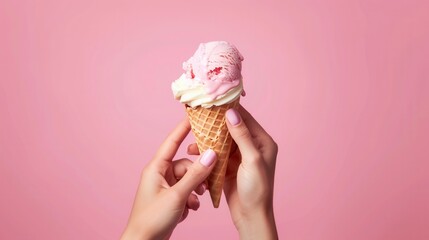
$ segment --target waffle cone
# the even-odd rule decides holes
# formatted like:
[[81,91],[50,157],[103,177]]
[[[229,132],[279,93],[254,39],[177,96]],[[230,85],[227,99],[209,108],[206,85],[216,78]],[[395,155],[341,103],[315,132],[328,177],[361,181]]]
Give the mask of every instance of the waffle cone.
[[214,106],[210,108],[198,107],[194,108],[186,107],[187,114],[190,121],[191,127],[197,143],[199,151],[202,153],[210,148],[216,152],[217,156],[217,162],[207,180],[208,182],[208,187],[214,208],[218,208],[220,201],[229,157],[233,141],[229,133],[225,120],[225,114],[228,109],[237,107],[239,103],[239,97],[238,99],[230,103],[219,106]]

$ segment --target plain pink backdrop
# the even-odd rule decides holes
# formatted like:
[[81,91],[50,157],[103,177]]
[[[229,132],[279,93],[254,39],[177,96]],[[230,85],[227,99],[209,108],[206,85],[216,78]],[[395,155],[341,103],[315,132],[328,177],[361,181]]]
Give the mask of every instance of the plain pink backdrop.
[[[184,115],[183,107],[173,99],[169,84],[182,73],[181,65],[196,49],[199,43],[214,40],[226,40],[235,44],[244,55],[243,72],[247,96],[241,101],[280,145],[276,175],[275,208],[280,239],[429,239],[429,65],[429,1],[341,1],[133,1],[40,1],[36,0],[2,1],[0,7],[0,239],[118,239],[126,223],[138,182],[140,172],[167,134]],[[172,239],[237,239],[224,199],[219,210],[213,210],[208,196],[203,196],[200,210],[178,226]],[[182,148],[177,157],[186,156]]]

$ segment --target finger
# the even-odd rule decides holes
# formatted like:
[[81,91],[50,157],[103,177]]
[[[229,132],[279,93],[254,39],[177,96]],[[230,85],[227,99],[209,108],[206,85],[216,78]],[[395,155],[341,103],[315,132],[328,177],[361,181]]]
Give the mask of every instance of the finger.
[[185,175],[170,189],[177,192],[181,196],[184,198],[187,198],[193,190],[197,188],[197,186],[201,184],[207,178],[214,166],[217,159],[216,153],[213,150],[209,149],[200,156],[198,160],[193,163],[188,169]]
[[259,152],[253,140],[253,137],[245,123],[242,119],[239,113],[236,109],[229,109],[226,113],[227,122],[227,126],[232,137],[238,146],[243,158],[243,161],[250,159],[256,156],[259,156]]
[[184,158],[182,159],[176,160],[172,162],[173,166],[173,173],[176,179],[178,180],[182,178],[186,173],[188,169],[193,163],[191,160]]
[[228,179],[234,178],[235,180],[237,173],[238,169],[242,161],[242,159],[240,151],[236,151],[231,155],[230,156],[230,161],[228,161],[228,164],[227,169],[225,175],[225,181],[230,180]]
[[199,195],[203,195],[204,193],[207,189],[207,184],[204,182],[199,185],[197,187],[194,191]]
[[242,105],[239,105],[238,110],[239,113],[249,130],[253,136],[255,136],[265,138],[270,138],[270,136],[265,130],[255,119]]
[[237,143],[236,145],[235,141],[232,141],[232,144],[230,152],[230,157],[235,154],[236,151],[237,153],[238,148]]
[[191,128],[190,127],[189,120],[185,119],[179,123],[173,131],[172,131],[161,145],[156,154],[153,160],[153,161],[160,162],[166,162],[164,161],[170,162],[174,157],[177,151],[184,139],[185,139]]
[[[193,162],[191,160],[187,159],[183,158],[185,159],[181,159],[173,161],[173,173],[176,180],[174,183],[177,183],[177,180],[180,180],[186,173],[189,167],[192,166]],[[202,195],[207,189],[207,184],[208,183],[204,182],[200,184],[194,190],[198,195]]]
[[195,194],[191,194],[188,198],[187,202],[186,204],[188,208],[193,210],[195,211],[200,207],[200,203],[197,196]]
[[189,145],[188,144],[187,153],[190,155],[199,155],[200,153],[198,147],[196,143],[193,143]]
[[263,149],[263,154],[267,154],[266,160],[268,161],[269,165],[273,165],[273,160],[277,159],[274,157],[277,155],[278,147],[274,140],[254,118],[242,105],[240,105],[238,110],[243,120],[246,124],[247,125],[249,130],[254,138],[261,149]]
[[187,207],[185,207],[181,217],[179,221],[180,222],[184,221],[188,215],[189,211]]

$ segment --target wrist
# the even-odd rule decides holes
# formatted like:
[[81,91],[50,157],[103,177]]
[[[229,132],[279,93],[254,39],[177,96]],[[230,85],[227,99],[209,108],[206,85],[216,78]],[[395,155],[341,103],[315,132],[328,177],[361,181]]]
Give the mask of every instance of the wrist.
[[262,208],[258,209],[253,209],[253,210],[243,214],[241,218],[235,223],[237,229],[239,233],[240,239],[244,240],[255,239],[278,239],[277,231],[275,222],[274,213],[272,208]]
[[128,227],[127,227],[123,233],[121,237],[121,240],[133,240],[150,239],[154,239],[154,237],[152,237],[152,235],[142,229],[138,230]]

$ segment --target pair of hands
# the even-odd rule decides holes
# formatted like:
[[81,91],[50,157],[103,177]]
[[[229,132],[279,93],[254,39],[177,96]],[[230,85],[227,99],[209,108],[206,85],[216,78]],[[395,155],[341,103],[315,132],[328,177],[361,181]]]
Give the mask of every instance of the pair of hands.
[[[197,195],[202,195],[207,188],[205,181],[216,163],[216,154],[211,150],[207,150],[194,162],[188,159],[173,160],[178,149],[190,130],[189,120],[183,120],[170,134],[158,150],[155,156],[143,170],[132,211],[126,228],[122,236],[123,240],[134,239],[168,239],[178,223],[186,219],[190,209],[197,210],[200,206]],[[278,149],[276,144],[261,126],[241,105],[238,110],[232,109],[228,110],[226,114],[228,128],[232,137],[238,146],[231,154],[224,184],[224,191],[233,222],[237,229],[241,239],[278,239],[273,210],[273,195],[275,164]],[[196,144],[190,144],[188,148],[188,154],[193,155],[199,154]]]

